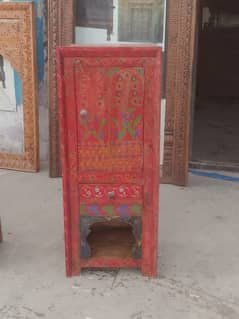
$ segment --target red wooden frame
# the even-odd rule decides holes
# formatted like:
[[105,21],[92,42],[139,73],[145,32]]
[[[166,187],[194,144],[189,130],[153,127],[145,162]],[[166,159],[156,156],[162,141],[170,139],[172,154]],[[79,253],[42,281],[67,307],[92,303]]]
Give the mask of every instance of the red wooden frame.
[[[158,232],[159,177],[160,113],[160,93],[161,71],[161,49],[155,46],[129,47],[124,46],[116,47],[78,47],[75,46],[71,47],[57,48],[58,78],[58,93],[60,109],[60,125],[61,147],[63,178],[63,190],[64,212],[66,270],[67,276],[78,275],[82,268],[95,267],[99,267],[116,268],[120,267],[131,268],[141,268],[142,273],[149,276],[156,276],[157,272]],[[144,204],[142,218],[142,258],[138,260],[133,258],[128,259],[92,258],[88,260],[84,260],[80,259],[80,234],[79,230],[80,216],[80,204],[79,181],[83,182],[87,180],[87,172],[79,172],[79,168],[78,161],[79,157],[78,150],[78,126],[77,121],[78,117],[76,104],[75,97],[74,86],[70,85],[66,91],[65,83],[74,79],[75,74],[72,65],[72,58],[111,58],[121,66],[134,66],[137,60],[137,66],[144,67],[145,77],[144,118],[144,147],[143,154],[144,158],[143,173],[143,177],[127,176],[125,182],[129,180],[139,183],[144,186]],[[98,174],[94,183],[113,183],[112,174],[106,173],[102,178],[102,174]]]

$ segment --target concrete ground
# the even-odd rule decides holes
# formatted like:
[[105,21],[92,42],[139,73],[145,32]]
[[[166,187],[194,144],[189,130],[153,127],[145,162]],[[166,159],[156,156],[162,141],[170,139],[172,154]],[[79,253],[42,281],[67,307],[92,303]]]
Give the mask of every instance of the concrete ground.
[[0,244],[0,319],[112,319],[239,319],[239,217],[238,198],[239,184],[214,180],[195,176],[190,176],[190,187],[184,188],[162,185],[161,190],[159,249],[159,278],[153,280],[141,276],[138,271],[84,271],[81,277],[66,278],[64,271],[64,250],[61,195],[61,179],[48,179],[47,169],[38,174],[0,171],[0,214],[3,223],[4,243]]

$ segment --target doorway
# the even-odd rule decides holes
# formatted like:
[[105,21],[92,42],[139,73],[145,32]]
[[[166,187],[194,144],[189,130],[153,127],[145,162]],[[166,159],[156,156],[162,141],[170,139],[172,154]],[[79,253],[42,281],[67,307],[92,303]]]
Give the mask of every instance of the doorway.
[[[198,105],[212,113],[210,125],[215,136],[219,134],[218,147],[214,153],[213,163],[210,167],[231,170],[238,170],[238,149],[237,142],[238,132],[235,123],[238,118],[237,112],[238,98],[236,91],[236,87],[239,83],[237,68],[238,62],[233,62],[238,55],[237,43],[239,43],[236,39],[238,27],[239,3],[235,1],[215,0],[168,0],[167,30],[166,85],[166,112],[165,129],[163,175],[161,182],[184,186],[188,184],[189,166],[190,160],[196,159],[202,168],[202,162],[206,163],[205,168],[209,168],[210,156],[203,158],[199,147],[197,152],[195,139],[199,139],[202,146],[208,143],[209,136],[200,138],[199,130],[203,136],[206,131],[203,126],[210,118],[207,114],[203,114],[197,113]],[[205,83],[196,86],[197,99],[195,99],[194,80],[194,69],[196,62],[201,59],[197,53],[197,35],[196,28],[198,20],[202,21],[201,28],[209,28],[208,24],[216,23],[218,28],[214,27],[214,33],[223,30],[225,39],[219,43],[218,51],[213,48],[215,59],[221,59],[223,63],[217,66],[216,72],[221,76],[217,77],[212,73],[210,74],[212,85],[211,93],[205,97],[200,92],[205,92]],[[198,19],[201,7],[206,7],[210,14],[208,18]],[[218,117],[220,125],[215,122],[221,107],[221,121]],[[222,52],[227,49],[226,54],[230,53],[229,57],[223,58]],[[206,109],[205,102],[212,105],[211,109]],[[213,93],[212,89],[216,90],[217,94]],[[197,124],[202,127],[197,130]],[[225,140],[222,145],[222,135]],[[200,77],[199,71],[196,78]],[[213,13],[210,13],[210,7]],[[198,98],[201,94],[202,98]]]
[[214,169],[239,171],[239,127],[238,123],[239,113],[239,74],[238,70],[239,46],[239,6],[238,1],[234,0],[226,1],[204,0],[199,2],[197,43],[198,42],[196,55],[195,96],[193,106],[193,117],[191,125],[192,143],[190,160],[190,166],[196,168]]

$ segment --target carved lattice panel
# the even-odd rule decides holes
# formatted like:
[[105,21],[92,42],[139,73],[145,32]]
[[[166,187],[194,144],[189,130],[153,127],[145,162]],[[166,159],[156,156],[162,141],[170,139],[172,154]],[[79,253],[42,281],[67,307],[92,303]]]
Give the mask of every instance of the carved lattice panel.
[[132,0],[128,1],[124,0],[119,0],[119,41],[130,42],[151,42],[156,43],[162,41],[162,29],[161,27],[163,19],[164,9],[164,1],[160,0]]

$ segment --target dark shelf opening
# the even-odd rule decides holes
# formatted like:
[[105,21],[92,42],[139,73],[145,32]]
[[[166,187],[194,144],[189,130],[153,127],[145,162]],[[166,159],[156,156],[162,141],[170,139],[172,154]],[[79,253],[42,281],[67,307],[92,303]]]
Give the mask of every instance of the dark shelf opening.
[[87,241],[91,249],[91,257],[104,258],[132,258],[132,253],[134,248],[136,244],[136,240],[133,234],[132,226],[126,223],[117,221],[110,221],[108,222],[100,222],[96,223],[91,226],[91,231],[87,238]]

